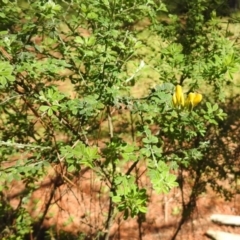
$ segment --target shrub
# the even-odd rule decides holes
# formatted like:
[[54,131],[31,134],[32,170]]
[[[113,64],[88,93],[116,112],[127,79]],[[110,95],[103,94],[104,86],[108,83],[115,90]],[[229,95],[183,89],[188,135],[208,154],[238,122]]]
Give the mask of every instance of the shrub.
[[[220,30],[214,11],[207,17],[205,13],[209,3],[203,0],[189,1],[187,13],[182,21],[178,16],[169,14],[167,24],[158,20],[158,14],[168,10],[161,1],[142,0],[136,1],[87,0],[76,0],[58,3],[50,1],[30,1],[23,3],[4,1],[1,10],[0,70],[1,148],[1,191],[5,192],[12,181],[24,181],[26,190],[21,196],[21,201],[15,212],[17,220],[27,215],[24,209],[32,192],[40,186],[36,183],[46,175],[50,166],[61,165],[63,170],[57,173],[62,182],[79,177],[79,171],[90,168],[103,182],[103,189],[107,188],[109,211],[102,213],[105,217],[102,236],[106,239],[117,212],[123,212],[123,219],[147,213],[148,195],[147,187],[139,184],[138,166],[143,163],[146,167],[146,174],[149,178],[153,189],[158,193],[168,193],[172,188],[183,183],[177,177],[177,170],[187,169],[199,177],[207,167],[204,163],[206,156],[211,150],[209,131],[217,129],[218,123],[226,116],[216,102],[224,99],[225,88],[236,70],[239,62],[235,47]],[[140,74],[152,68],[159,73],[159,79],[154,79],[156,85],[143,96],[134,97],[132,93],[135,83],[141,81]],[[20,238],[32,231],[28,220],[24,226],[21,221],[15,221],[11,226],[14,230],[9,233],[9,238]],[[188,95],[188,107],[175,107],[172,101],[175,88],[178,84],[183,86],[184,99]],[[157,38],[159,47],[154,50],[154,59],[149,59],[143,52],[154,47],[149,41],[139,40],[140,33],[150,32],[150,36]],[[144,30],[134,27],[145,18],[150,22]],[[203,102],[193,100],[198,91],[203,94]],[[8,223],[1,226],[2,231],[8,227]],[[129,69],[132,63],[136,69]],[[1,208],[1,214],[8,210]],[[45,215],[39,218],[41,224]]]

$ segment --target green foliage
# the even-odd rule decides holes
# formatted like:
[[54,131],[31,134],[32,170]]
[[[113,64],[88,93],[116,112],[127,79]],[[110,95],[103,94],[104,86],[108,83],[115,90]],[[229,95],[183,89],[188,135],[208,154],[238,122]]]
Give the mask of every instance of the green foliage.
[[124,219],[128,219],[129,214],[132,218],[140,213],[146,213],[147,211],[146,205],[147,199],[146,189],[140,189],[136,186],[134,178],[128,175],[123,176],[119,175],[119,176],[116,175],[114,179],[114,183],[117,188],[116,193],[116,194],[112,196],[113,202],[117,204],[118,205],[116,205],[119,211],[123,211],[124,213]]
[[185,81],[188,85],[191,91],[197,89],[205,84],[209,86],[214,86],[210,89],[212,90],[211,98],[223,100],[226,84],[232,81],[233,75],[238,69],[239,57],[236,53],[235,45],[226,38],[224,31],[220,31],[220,20],[217,20],[214,11],[212,13],[209,18],[205,16],[205,9],[207,9],[208,2],[204,0],[200,0],[196,2],[189,2],[189,7],[190,9],[182,21],[174,16],[170,16],[171,23],[168,27],[159,26],[158,30],[170,43],[169,45],[165,46],[161,52],[161,61],[158,67],[161,74],[161,79],[164,80],[170,76],[182,85]]
[[[58,3],[50,1],[29,1],[21,5],[17,2],[4,1],[0,9],[0,45],[1,49],[0,62],[0,128],[1,184],[1,191],[4,192],[13,180],[24,181],[26,189],[20,198],[28,198],[37,187],[38,180],[46,176],[49,166],[62,165],[64,179],[78,178],[80,170],[89,168],[100,177],[104,187],[108,188],[109,211],[102,214],[106,216],[106,237],[117,212],[123,212],[124,219],[147,213],[149,188],[139,183],[138,169],[143,165],[146,171],[144,175],[151,183],[151,188],[158,193],[167,193],[173,188],[178,186],[177,170],[187,169],[195,175],[206,170],[206,166],[201,169],[203,160],[211,151],[211,129],[218,127],[219,121],[223,121],[226,115],[217,103],[218,99],[223,101],[226,87],[239,67],[240,60],[236,47],[219,28],[219,22],[214,11],[205,12],[213,7],[207,0],[190,0],[187,5],[188,10],[183,20],[169,12],[167,25],[157,14],[168,11],[162,1],[141,0],[137,1],[87,0],[75,0]],[[203,93],[203,101],[193,109],[175,108],[172,102],[172,97],[177,84],[182,85],[184,94],[197,91]],[[141,50],[148,47],[149,42],[139,40],[140,31],[135,26],[143,19],[148,19],[149,25],[147,30],[157,37],[160,45],[156,52],[154,63],[148,62]],[[33,221],[23,207],[19,205],[15,217],[15,224],[9,223],[14,230],[8,234],[8,239],[20,239],[32,231],[31,226]],[[159,74],[154,87],[143,96],[133,97],[132,91],[143,71],[148,67],[155,69]],[[131,62],[139,66],[132,76],[129,66]],[[1,217],[10,208],[0,208]],[[10,165],[16,158],[20,160]]]
[[13,69],[12,65],[11,65],[7,62],[2,61],[0,64],[0,70],[1,74],[0,79],[0,83],[2,88],[4,87],[9,83],[13,82],[15,80],[14,76],[12,76]]
[[88,147],[83,144],[84,143],[78,142],[74,147],[66,145],[61,148],[60,150],[62,158],[61,161],[65,160],[69,172],[76,172],[78,169],[78,172],[81,168],[81,166],[87,166],[92,168],[94,167],[93,162],[94,164],[94,160],[98,159],[100,157],[97,152],[97,148],[95,147]]

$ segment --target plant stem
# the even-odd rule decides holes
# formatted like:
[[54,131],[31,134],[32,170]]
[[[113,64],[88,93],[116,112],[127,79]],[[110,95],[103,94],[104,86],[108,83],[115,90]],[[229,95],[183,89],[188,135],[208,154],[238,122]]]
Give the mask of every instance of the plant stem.
[[107,106],[107,110],[108,120],[108,124],[110,137],[112,140],[113,136],[113,126],[111,112],[110,106]]

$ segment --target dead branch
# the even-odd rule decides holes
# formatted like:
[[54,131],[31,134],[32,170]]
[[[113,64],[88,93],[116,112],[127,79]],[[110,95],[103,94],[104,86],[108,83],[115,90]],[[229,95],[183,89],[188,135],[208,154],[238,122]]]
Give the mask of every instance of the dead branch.
[[220,223],[226,225],[231,225],[240,226],[240,216],[229,215],[217,214],[213,214],[213,216],[212,214],[210,218],[212,222]]
[[236,234],[228,233],[222,231],[208,230],[206,233],[206,235],[214,239],[219,240],[240,240],[240,235]]

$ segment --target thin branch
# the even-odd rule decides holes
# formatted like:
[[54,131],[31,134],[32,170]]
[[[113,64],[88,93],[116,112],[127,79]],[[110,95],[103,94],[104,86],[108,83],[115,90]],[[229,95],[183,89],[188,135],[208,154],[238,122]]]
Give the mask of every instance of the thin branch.
[[21,97],[21,95],[16,95],[14,96],[13,96],[9,98],[4,99],[0,104],[1,105],[2,105],[11,100],[15,98]]
[[107,106],[107,111],[108,119],[108,123],[110,138],[112,139],[114,135],[113,132],[113,127],[112,118],[110,106]]
[[131,111],[130,112],[130,116],[131,126],[131,130],[132,140],[134,143],[135,139],[135,135],[134,126],[133,115]]

